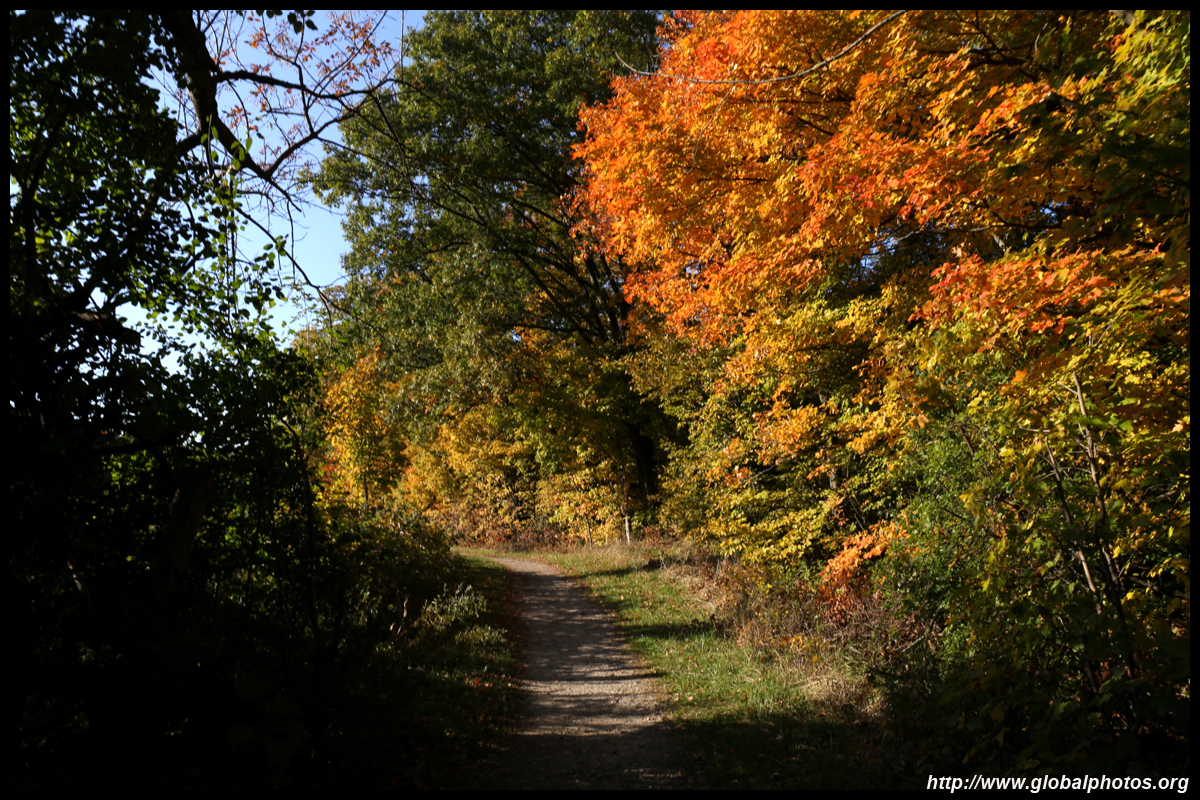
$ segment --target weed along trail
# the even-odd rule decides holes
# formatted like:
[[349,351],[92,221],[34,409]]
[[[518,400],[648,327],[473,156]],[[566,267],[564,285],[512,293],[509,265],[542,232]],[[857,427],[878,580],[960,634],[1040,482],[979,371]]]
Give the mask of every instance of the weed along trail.
[[658,707],[653,679],[628,647],[605,612],[549,565],[513,558],[491,559],[518,574],[522,590],[524,714],[516,730],[503,743],[487,778],[488,788],[669,788],[685,783],[678,769],[679,745]]

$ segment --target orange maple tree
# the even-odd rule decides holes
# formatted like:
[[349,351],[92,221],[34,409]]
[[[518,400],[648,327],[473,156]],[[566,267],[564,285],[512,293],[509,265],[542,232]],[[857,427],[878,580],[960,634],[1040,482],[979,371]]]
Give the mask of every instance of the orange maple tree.
[[[630,292],[663,308],[679,329],[691,325],[714,335],[789,292],[825,281],[841,264],[892,249],[897,238],[918,230],[952,233],[966,266],[1003,235],[1041,230],[1106,189],[1079,158],[1063,162],[1060,142],[1038,130],[1034,119],[1057,112],[1081,125],[1078,99],[1089,78],[1051,82],[1051,72],[1063,59],[1080,55],[1064,41],[1095,42],[1110,23],[1103,14],[1066,20],[1048,14],[812,12],[681,14],[657,72],[618,80],[616,100],[583,115],[592,136],[577,150],[592,170],[591,199],[608,213],[613,241],[627,256],[646,266],[631,278]],[[1084,252],[1060,254],[1054,264],[1026,259],[1008,271],[1027,275],[1043,269],[1084,269],[1091,258]],[[1066,283],[1085,293],[1101,283],[1079,274]]]
[[[677,485],[700,479],[710,490],[701,528],[732,551],[763,559],[813,559],[844,586],[890,542],[898,564],[972,575],[957,609],[927,581],[921,599],[941,608],[939,625],[957,622],[1009,652],[1036,652],[1034,641],[1052,641],[1063,666],[1029,678],[1022,691],[1086,699],[1102,696],[1099,666],[1155,679],[1122,689],[1128,703],[1156,679],[1165,699],[1187,621],[1189,491],[1186,480],[1189,444],[1190,182],[1190,22],[1185,14],[946,11],[680,12],[666,22],[658,69],[618,79],[614,100],[583,113],[589,202],[611,247],[630,263],[626,294],[662,317],[665,333],[689,343],[683,350],[719,361],[681,415],[692,436]],[[674,403],[683,382],[648,355],[641,373],[644,389]],[[987,702],[997,721],[1029,699],[1019,692]],[[1039,617],[1031,608],[1074,608],[1082,596],[1093,610],[1078,617]],[[1082,656],[1068,645],[1081,637],[1090,643]]]
[[[724,380],[745,385],[771,374],[776,402],[761,415],[758,433],[764,452],[786,456],[788,441],[809,447],[829,426],[803,424],[817,407],[839,417],[843,440],[859,452],[924,421],[927,393],[915,386],[911,330],[971,319],[1008,330],[1059,334],[1086,309],[1113,297],[1134,273],[1148,280],[1177,271],[1186,237],[1176,219],[1156,215],[1154,208],[1173,202],[1182,184],[1177,176],[1161,175],[1132,191],[1124,154],[1104,125],[1129,113],[1109,106],[1116,91],[1152,109],[1163,102],[1163,88],[1090,61],[1137,49],[1138,28],[1106,14],[1063,16],[1045,12],[683,12],[669,22],[659,70],[617,80],[615,100],[583,113],[589,139],[576,149],[590,169],[589,202],[601,215],[610,244],[634,265],[626,291],[664,314],[673,332],[702,341],[742,342]],[[797,410],[788,393],[811,381],[796,372],[822,350],[858,348],[859,354],[838,363],[862,379],[842,404],[814,398]],[[1113,241],[1111,196],[1120,191],[1144,228],[1137,242]]]

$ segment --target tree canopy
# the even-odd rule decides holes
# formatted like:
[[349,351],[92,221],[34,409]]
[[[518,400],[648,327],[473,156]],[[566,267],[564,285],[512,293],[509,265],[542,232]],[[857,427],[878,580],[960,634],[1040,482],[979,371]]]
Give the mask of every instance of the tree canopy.
[[387,414],[405,429],[412,452],[411,485],[431,486],[425,468],[447,463],[450,431],[486,414],[488,435],[507,439],[510,454],[494,463],[499,472],[484,480],[533,496],[538,474],[549,478],[568,460],[628,487],[616,513],[627,513],[630,492],[644,505],[654,486],[653,410],[644,407],[615,362],[626,351],[630,306],[624,296],[622,268],[578,226],[588,211],[574,200],[579,170],[572,157],[579,107],[607,96],[609,78],[622,59],[643,59],[652,48],[656,17],[648,12],[549,12],[442,12],[429,14],[408,43],[411,62],[398,71],[395,91],[372,99],[361,116],[343,127],[345,146],[332,149],[312,183],[324,198],[347,205],[351,316],[339,323],[373,349],[396,391]]

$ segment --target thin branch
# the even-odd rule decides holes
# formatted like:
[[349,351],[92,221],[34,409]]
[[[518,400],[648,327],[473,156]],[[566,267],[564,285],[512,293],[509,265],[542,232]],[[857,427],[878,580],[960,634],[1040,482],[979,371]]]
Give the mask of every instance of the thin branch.
[[750,80],[729,79],[725,80],[704,79],[640,70],[629,65],[618,57],[621,64],[635,74],[651,77],[664,77],[691,83],[725,85],[733,84],[750,85],[770,84],[804,77],[828,66],[848,54],[875,32],[889,23],[908,12],[908,10],[901,10],[894,13],[870,28],[856,40],[840,51],[807,69],[787,75],[764,79]]

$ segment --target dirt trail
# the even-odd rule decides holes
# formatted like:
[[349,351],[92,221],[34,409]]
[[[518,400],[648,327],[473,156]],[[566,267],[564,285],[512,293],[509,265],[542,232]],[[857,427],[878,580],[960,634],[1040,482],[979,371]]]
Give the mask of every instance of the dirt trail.
[[524,656],[522,679],[526,697],[523,717],[518,730],[506,739],[480,774],[487,774],[487,788],[587,788],[680,788],[687,783],[678,769],[679,744],[660,712],[652,678],[618,633],[607,614],[550,566],[515,558],[491,559],[517,573],[522,584]]

